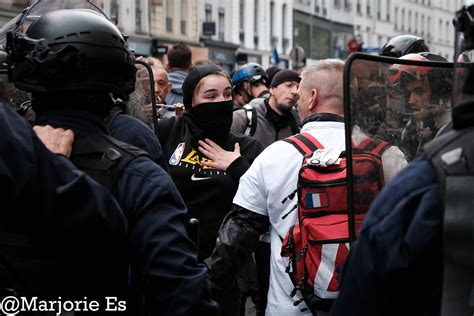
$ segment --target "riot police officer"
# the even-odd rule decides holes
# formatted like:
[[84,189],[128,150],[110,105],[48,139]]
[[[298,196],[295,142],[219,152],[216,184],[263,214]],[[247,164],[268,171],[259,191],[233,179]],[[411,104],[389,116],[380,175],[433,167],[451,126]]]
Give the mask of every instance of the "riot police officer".
[[[455,105],[452,111],[453,129],[426,145],[424,157],[414,161],[389,183],[373,204],[363,224],[359,238],[352,248],[346,265],[340,294],[333,308],[332,315],[398,315],[402,314],[425,315],[472,315],[474,311],[472,300],[472,292],[474,276],[474,259],[472,225],[473,220],[472,205],[472,183],[473,147],[472,143],[473,119],[472,97],[474,93],[473,70],[470,65],[464,65],[462,70],[468,73],[461,86],[463,100]],[[472,50],[474,46],[474,22],[473,17],[474,5],[457,12],[455,22],[456,30],[464,35],[463,50]]]
[[134,57],[120,31],[107,18],[89,10],[58,10],[45,13],[27,28],[18,28],[8,37],[7,47],[10,77],[18,88],[32,93],[32,104],[38,118],[37,124],[72,129],[76,136],[71,157],[72,162],[90,174],[111,191],[123,210],[128,223],[127,251],[123,253],[124,259],[116,264],[130,267],[116,277],[128,284],[127,297],[127,311],[135,315],[143,314],[182,315],[213,314],[217,312],[217,305],[208,298],[208,290],[205,278],[206,269],[197,263],[195,246],[187,236],[184,226],[186,211],[184,204],[169,176],[140,150],[114,139],[107,135],[104,119],[118,102],[127,100],[135,85],[135,74]]

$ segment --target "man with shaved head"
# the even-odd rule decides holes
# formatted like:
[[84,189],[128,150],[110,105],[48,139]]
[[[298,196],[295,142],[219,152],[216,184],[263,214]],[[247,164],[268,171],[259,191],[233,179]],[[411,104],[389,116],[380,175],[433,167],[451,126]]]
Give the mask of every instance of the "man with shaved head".
[[[210,266],[210,276],[213,286],[213,293],[218,300],[225,296],[229,289],[235,282],[234,277],[245,261],[258,244],[258,237],[267,231],[271,224],[271,260],[270,285],[266,310],[266,315],[298,315],[311,314],[304,302],[296,306],[293,303],[303,298],[299,292],[293,297],[289,296],[295,286],[285,271],[289,261],[280,256],[282,241],[290,227],[298,221],[297,212],[289,212],[295,203],[281,203],[283,198],[295,190],[303,156],[292,144],[281,140],[272,144],[264,150],[240,180],[239,188],[233,201],[234,207],[222,224]],[[314,137],[326,148],[345,149],[343,106],[343,61],[329,59],[319,61],[314,65],[308,67],[303,71],[298,91],[299,102],[298,109],[303,125],[301,132],[309,133]],[[318,315],[325,315],[324,311],[318,311]]]

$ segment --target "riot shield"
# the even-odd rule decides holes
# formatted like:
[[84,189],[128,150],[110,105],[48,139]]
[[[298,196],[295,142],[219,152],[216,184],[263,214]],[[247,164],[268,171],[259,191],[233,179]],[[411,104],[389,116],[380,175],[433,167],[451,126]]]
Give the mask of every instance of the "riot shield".
[[[451,110],[453,74],[453,64],[449,62],[405,60],[357,53],[352,55],[346,62],[344,76],[344,98],[345,114],[349,217],[351,238],[355,237],[364,215],[368,210],[373,200],[387,182],[412,160],[423,154],[423,146],[446,128],[451,121]],[[364,157],[368,159],[376,158],[374,164],[379,170],[379,175],[368,175],[362,168]]]
[[[157,124],[159,114],[158,116],[157,104],[155,95],[153,71],[150,65],[143,61],[136,60],[135,63],[137,69],[136,76],[135,91],[130,96],[127,106],[128,113],[139,118],[149,125],[153,127],[156,136],[158,137]],[[143,106],[151,104],[151,117],[143,111]]]
[[[169,117],[169,113],[173,113],[176,109],[176,105],[172,105],[164,104],[164,100],[160,100],[159,92],[155,90],[150,89],[156,85],[157,85],[158,89],[162,83],[159,79],[159,74],[157,78],[149,75],[149,71],[144,69],[137,69],[137,80],[136,89],[144,92],[147,97],[144,104],[151,104],[151,98],[154,98],[155,102],[154,108],[156,109],[157,118],[160,119]],[[161,71],[164,71],[161,66],[162,65],[154,64],[151,67],[153,73],[157,75],[156,70],[161,68]],[[149,114],[145,119],[149,125],[151,123],[151,118]],[[154,80],[158,80],[156,83]]]

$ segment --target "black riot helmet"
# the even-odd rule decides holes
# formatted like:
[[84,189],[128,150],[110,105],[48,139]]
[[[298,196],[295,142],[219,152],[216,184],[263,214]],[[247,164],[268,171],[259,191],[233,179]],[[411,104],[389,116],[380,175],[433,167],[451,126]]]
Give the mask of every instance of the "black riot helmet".
[[430,50],[422,38],[416,36],[410,35],[402,35],[391,38],[380,50],[379,55],[383,56],[399,58],[400,57],[412,53],[428,52]]
[[8,55],[9,78],[18,88],[29,92],[43,94],[48,93],[89,92],[104,92],[111,93],[116,98],[127,100],[130,93],[134,91],[136,69],[134,65],[134,55],[127,47],[124,37],[114,24],[105,17],[92,10],[84,9],[72,9],[70,10],[58,10],[45,13],[30,25],[24,33],[19,30],[10,31],[7,35],[6,51]]

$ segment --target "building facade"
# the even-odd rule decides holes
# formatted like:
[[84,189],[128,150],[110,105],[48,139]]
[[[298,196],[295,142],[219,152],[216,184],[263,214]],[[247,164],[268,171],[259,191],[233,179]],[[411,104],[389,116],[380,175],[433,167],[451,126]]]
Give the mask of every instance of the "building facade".
[[[295,46],[301,47],[304,51],[308,61],[324,58],[346,58],[348,54],[347,42],[355,36],[367,51],[375,53],[392,37],[403,34],[412,34],[424,38],[431,51],[452,60],[454,39],[454,29],[452,22],[454,12],[462,6],[465,0],[91,0],[101,7],[129,38],[130,47],[140,55],[151,55],[154,47],[158,45],[170,46],[179,42],[183,42],[189,45],[193,53],[193,61],[204,59],[214,60],[229,69],[246,62],[257,62],[266,67],[272,63],[272,54],[275,49],[280,58],[281,66],[286,67],[290,66],[290,53]],[[0,26],[9,21],[34,0],[0,0]]]
[[375,50],[381,47],[392,37],[404,34],[412,34],[424,38],[431,51],[444,57],[451,61],[453,57],[454,33],[454,28],[452,22],[455,11],[459,9],[464,4],[464,0],[355,0],[354,21],[355,33],[362,39],[364,47]]
[[295,44],[301,46],[305,51],[306,56],[309,63],[313,60],[328,58],[338,58],[343,59],[347,57],[346,42],[354,35],[352,9],[349,1],[343,1],[321,0],[296,0],[294,3],[294,21],[293,40]]
[[[232,49],[234,50],[235,58],[234,65],[250,62],[257,62],[267,68],[272,62],[272,54],[275,48],[282,66],[288,67],[288,54],[292,47],[293,11],[293,1],[288,0],[199,0],[199,21],[201,40],[210,50],[210,58],[220,62],[225,58],[227,63],[230,59]],[[209,31],[213,24],[215,29],[214,33]]]

